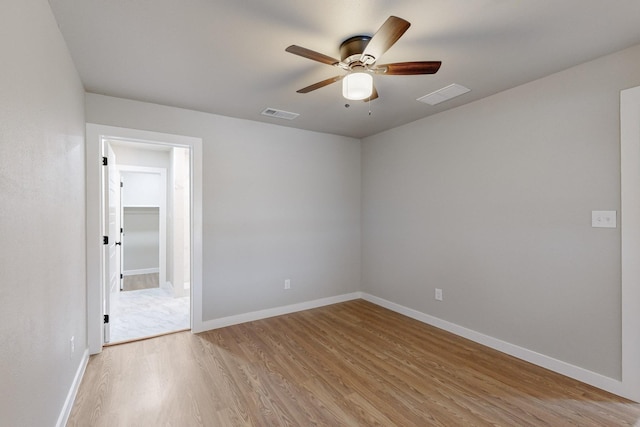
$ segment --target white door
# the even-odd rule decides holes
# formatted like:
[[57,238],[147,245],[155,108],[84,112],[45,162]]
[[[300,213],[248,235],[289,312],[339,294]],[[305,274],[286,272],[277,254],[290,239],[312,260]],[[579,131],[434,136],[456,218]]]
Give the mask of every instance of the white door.
[[[121,262],[120,250],[121,246],[120,237],[121,226],[120,225],[120,181],[119,172],[116,166],[116,157],[111,147],[107,142],[106,146],[108,166],[105,169],[105,217],[107,224],[106,230],[108,238],[105,260],[105,271],[106,273],[104,295],[104,309],[105,319],[108,319],[110,312],[110,297],[112,292],[118,292],[121,287]],[[110,325],[108,321],[105,321],[104,328],[104,343],[110,342]]]

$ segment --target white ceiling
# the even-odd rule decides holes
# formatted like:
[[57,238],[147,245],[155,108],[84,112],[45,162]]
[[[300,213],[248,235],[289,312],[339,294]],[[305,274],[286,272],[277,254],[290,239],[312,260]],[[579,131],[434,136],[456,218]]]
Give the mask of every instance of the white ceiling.
[[[467,103],[621,49],[640,43],[640,0],[325,0],[321,1],[275,0],[49,0],[52,8],[87,91],[97,93],[311,130],[361,138]],[[296,44],[339,59],[338,47],[343,40],[354,35],[372,35],[390,14],[409,20],[412,25],[404,35],[381,59],[382,63],[440,59],[442,66],[436,75],[374,77],[380,98],[371,102],[371,116],[368,103],[342,99],[340,82],[304,95],[295,90],[342,73],[339,69],[284,52],[287,45]],[[471,89],[469,93],[435,106],[417,102],[417,98],[456,82]],[[292,121],[262,116],[261,112],[268,107],[299,113],[299,117]]]

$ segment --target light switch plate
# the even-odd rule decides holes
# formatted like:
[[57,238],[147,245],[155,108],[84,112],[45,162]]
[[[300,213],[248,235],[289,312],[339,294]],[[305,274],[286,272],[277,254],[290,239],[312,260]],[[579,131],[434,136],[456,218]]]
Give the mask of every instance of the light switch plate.
[[616,211],[592,211],[592,227],[601,228],[617,228],[616,215]]

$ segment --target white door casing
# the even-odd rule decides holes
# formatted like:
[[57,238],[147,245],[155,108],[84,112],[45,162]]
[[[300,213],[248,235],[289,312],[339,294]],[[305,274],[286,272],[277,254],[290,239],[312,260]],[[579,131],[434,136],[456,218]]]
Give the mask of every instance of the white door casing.
[[621,272],[622,282],[622,387],[621,394],[635,401],[640,403],[640,87],[621,91],[621,105],[620,109],[621,125],[621,240],[622,266]]

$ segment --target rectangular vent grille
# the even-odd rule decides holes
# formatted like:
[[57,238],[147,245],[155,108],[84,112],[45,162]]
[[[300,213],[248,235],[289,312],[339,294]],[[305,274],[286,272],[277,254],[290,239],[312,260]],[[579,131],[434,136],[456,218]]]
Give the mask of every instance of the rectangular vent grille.
[[292,120],[299,116],[299,114],[275,109],[271,108],[267,108],[260,114],[267,116],[283,119],[290,120]]
[[470,89],[458,84],[452,84],[448,86],[433,92],[417,99],[418,101],[426,103],[430,105],[436,105],[440,103],[456,97],[461,95],[470,91]]

